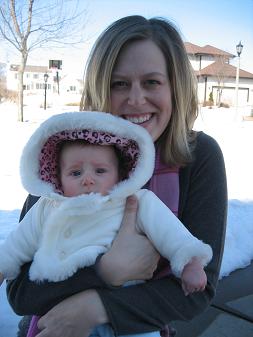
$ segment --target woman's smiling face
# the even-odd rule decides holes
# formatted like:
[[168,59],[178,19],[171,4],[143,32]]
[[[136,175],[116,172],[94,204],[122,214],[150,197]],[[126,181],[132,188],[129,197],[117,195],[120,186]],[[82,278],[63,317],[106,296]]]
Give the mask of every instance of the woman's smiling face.
[[119,55],[118,59],[113,70],[111,81],[111,110],[112,114],[117,115],[134,123],[142,126],[149,132],[154,142],[158,139],[166,128],[170,120],[172,108],[171,99],[171,91],[167,71],[166,62],[163,54],[156,44],[150,40],[141,40],[139,41],[133,41],[123,48]]

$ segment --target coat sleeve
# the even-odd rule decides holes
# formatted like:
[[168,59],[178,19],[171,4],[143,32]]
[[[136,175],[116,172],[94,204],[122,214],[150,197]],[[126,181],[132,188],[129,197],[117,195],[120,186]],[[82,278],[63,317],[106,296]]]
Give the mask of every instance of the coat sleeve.
[[15,230],[10,233],[6,240],[0,247],[0,269],[6,279],[12,279],[16,277],[20,271],[20,267],[25,263],[32,260],[34,254],[37,249],[40,235],[40,227],[38,223],[38,205],[37,205],[29,211],[23,219]]
[[[7,297],[10,305],[16,314],[21,315],[31,315],[35,314],[39,315],[43,315],[64,299],[81,291],[89,289],[106,288],[107,286],[97,274],[93,266],[80,269],[71,277],[66,280],[59,282],[53,282],[45,281],[42,283],[32,282],[29,277],[29,270],[31,265],[32,257],[31,255],[28,261],[21,266],[20,271],[16,278],[7,282]],[[20,221],[23,221],[25,216],[30,212],[32,207],[38,205],[40,202],[40,198],[30,195],[28,195],[21,212]]]
[[147,191],[141,194],[139,201],[139,206],[138,210],[137,223],[139,230],[145,234],[153,244],[159,253],[168,260],[170,261],[171,269],[175,276],[180,277],[184,267],[187,264],[191,261],[193,257],[197,257],[200,262],[205,267],[212,258],[212,250],[210,246],[193,236],[181,222],[163,202],[151,191]]

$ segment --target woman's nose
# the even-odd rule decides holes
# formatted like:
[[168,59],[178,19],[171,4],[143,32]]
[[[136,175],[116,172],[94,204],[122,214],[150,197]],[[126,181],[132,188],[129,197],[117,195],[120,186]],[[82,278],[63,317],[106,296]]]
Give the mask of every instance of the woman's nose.
[[139,106],[145,103],[146,101],[144,89],[139,85],[133,85],[130,90],[129,92],[128,99],[128,104],[134,106]]

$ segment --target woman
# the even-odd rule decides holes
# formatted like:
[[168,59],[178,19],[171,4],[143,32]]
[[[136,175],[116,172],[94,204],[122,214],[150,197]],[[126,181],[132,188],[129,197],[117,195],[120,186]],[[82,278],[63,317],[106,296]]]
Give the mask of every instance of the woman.
[[[18,278],[8,285],[8,297],[13,308],[19,315],[32,314],[45,315],[39,320],[40,337],[72,336],[88,336],[97,324],[110,323],[116,335],[134,334],[161,330],[167,324],[174,320],[190,320],[206,308],[214,296],[218,278],[224,242],[227,202],[225,168],[222,154],[216,142],[205,134],[191,131],[197,115],[197,106],[196,83],[181,37],[172,24],[162,19],[146,19],[140,16],[131,16],[116,21],[99,37],[91,53],[86,71],[86,78],[80,110],[101,110],[120,116],[146,128],[151,135],[156,146],[156,158],[157,168],[148,187],[173,208],[186,227],[197,237],[213,247],[213,258],[206,269],[208,284],[204,292],[200,292],[186,297],[182,291],[178,280],[164,270],[155,279],[151,279],[158,260],[157,254],[146,238],[137,234],[134,227],[137,205],[135,198],[130,198],[126,206],[125,216],[119,233],[111,249],[98,260],[94,268],[86,268],[79,271],[60,287],[53,283],[33,284],[28,278],[29,264],[24,266]],[[125,288],[116,287],[131,279],[149,279],[146,283]],[[36,201],[30,196],[25,205],[24,212]],[[171,195],[171,202],[167,195]]]

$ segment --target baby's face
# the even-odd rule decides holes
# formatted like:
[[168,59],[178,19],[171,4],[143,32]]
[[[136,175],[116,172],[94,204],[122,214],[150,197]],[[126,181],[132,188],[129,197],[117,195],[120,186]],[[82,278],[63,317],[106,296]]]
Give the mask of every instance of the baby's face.
[[103,194],[101,195],[106,195],[113,186],[119,181],[118,166],[118,159],[112,146],[88,145],[83,145],[78,144],[64,148],[61,154],[60,164],[61,168],[61,173],[60,177],[64,196],[70,197],[93,192]]

